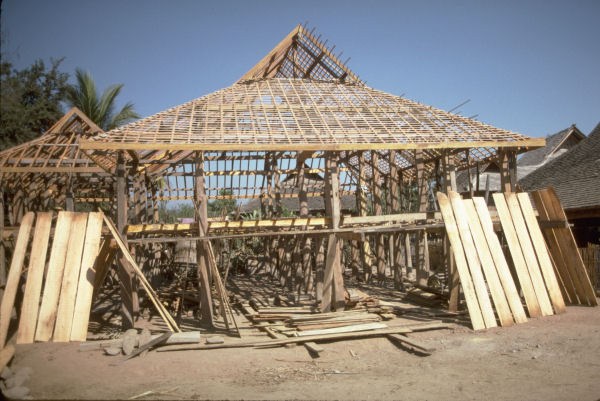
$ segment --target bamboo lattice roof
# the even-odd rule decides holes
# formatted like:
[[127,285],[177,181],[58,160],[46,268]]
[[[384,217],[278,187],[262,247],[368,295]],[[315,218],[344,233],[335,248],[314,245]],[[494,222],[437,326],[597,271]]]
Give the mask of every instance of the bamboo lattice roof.
[[110,157],[103,156],[92,160],[79,146],[79,142],[83,136],[93,136],[103,131],[77,108],[72,108],[41,136],[35,139],[0,152],[0,182],[4,188],[27,188],[38,190],[43,190],[55,185],[63,185],[67,184],[76,177],[86,177],[85,182],[80,189],[97,189],[110,184],[108,180],[101,180],[94,186],[89,179],[92,175],[107,177],[105,169],[100,167],[99,163],[105,167],[112,163]]
[[292,78],[269,78],[256,80],[242,81],[224,89],[80,142],[83,148],[92,149],[234,150],[274,151],[289,150],[338,150],[403,149],[430,148],[523,147],[544,145],[544,140],[501,129],[404,98],[373,89],[365,85]]

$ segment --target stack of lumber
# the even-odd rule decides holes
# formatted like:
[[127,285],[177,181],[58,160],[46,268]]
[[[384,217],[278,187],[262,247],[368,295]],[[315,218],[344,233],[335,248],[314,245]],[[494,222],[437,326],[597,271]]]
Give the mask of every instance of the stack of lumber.
[[[582,259],[570,228],[566,224],[561,227],[549,227],[544,224],[543,234],[547,242],[563,296],[569,303],[593,306],[597,306],[598,302],[594,292],[593,286]],[[553,188],[549,186],[548,190],[533,191],[532,194],[541,223],[555,220],[566,221],[566,215]]]
[[[116,253],[108,237],[100,247],[103,222],[106,222],[116,241],[137,274],[142,284],[159,310],[168,315],[147,282],[112,224],[102,212],[80,213],[60,211],[53,226],[53,213],[30,213],[23,217],[16,241],[5,290],[0,308],[0,349],[5,345],[11,318],[22,273],[26,271],[25,287],[16,337],[16,343],[21,344],[51,340],[55,342],[86,341],[91,307],[94,290],[100,286]],[[173,327],[167,315],[166,320],[172,331],[179,331],[175,324]],[[25,271],[23,266],[28,254],[28,265]]]
[[[463,199],[456,193],[450,191],[449,198],[442,193],[438,193],[438,201],[452,248],[472,325],[475,330],[497,326],[494,305],[501,326],[507,326],[528,321],[520,297],[497,236],[494,231],[488,208],[483,198]],[[565,304],[537,221],[527,194],[493,194],[503,232],[507,242],[520,287],[523,292],[530,318],[565,312]]]
[[17,343],[21,344],[35,341],[49,341],[64,342],[72,340],[85,341],[86,337],[96,273],[95,263],[100,244],[102,224],[102,213],[82,213],[60,212],[57,217],[48,263],[46,268],[46,258],[49,246],[52,223],[52,213],[38,213],[31,243],[30,234],[36,215],[31,211],[25,215],[21,224],[14,251],[5,292],[2,300],[0,322],[0,345],[4,345],[8,331],[12,311],[23,268],[25,257],[29,249],[29,262],[17,336]]

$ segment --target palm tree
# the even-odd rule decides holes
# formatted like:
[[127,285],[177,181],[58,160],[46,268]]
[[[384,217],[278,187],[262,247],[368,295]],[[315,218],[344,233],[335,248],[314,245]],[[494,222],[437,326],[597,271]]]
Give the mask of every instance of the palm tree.
[[99,98],[94,81],[89,73],[78,68],[76,71],[76,76],[77,84],[69,87],[67,94],[67,103],[72,107],[77,107],[95,123],[104,130],[110,130],[141,117],[134,110],[134,104],[129,102],[117,113],[115,113],[115,99],[120,92],[124,84],[120,84],[112,85],[105,89]]

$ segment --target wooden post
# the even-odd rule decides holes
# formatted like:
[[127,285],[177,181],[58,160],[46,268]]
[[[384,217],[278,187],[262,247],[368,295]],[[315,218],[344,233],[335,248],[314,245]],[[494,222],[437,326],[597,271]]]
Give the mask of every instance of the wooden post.
[[[119,255],[118,273],[122,303],[121,314],[122,312],[122,325],[123,329],[133,328],[134,324],[135,304],[137,300],[137,295],[135,291],[134,272],[132,267],[122,253]],[[117,228],[121,234],[125,234],[125,230],[127,223],[128,197],[128,189],[124,153],[120,150],[117,155],[116,176],[116,189],[115,187],[117,202]],[[127,238],[126,235],[122,235],[126,243]]]
[[[304,165],[307,158],[312,155],[312,152],[302,152],[297,154],[297,163],[296,167],[297,173],[297,183],[299,198],[299,205],[300,217],[308,217],[309,213],[306,184],[305,179],[305,170]],[[299,258],[300,260],[300,277],[296,277],[302,279],[302,286],[307,290],[311,272],[311,238],[308,236],[301,236],[297,239],[301,242],[301,254]],[[300,281],[297,286],[298,293],[300,293]]]
[[[208,253],[205,247],[204,241],[201,240],[196,242],[197,262],[198,276],[200,281],[201,297],[200,308],[201,306],[201,322],[209,327],[213,327],[213,307],[210,280],[208,272],[208,260],[207,262]],[[205,235],[208,227],[207,214],[207,199],[205,191],[204,172],[204,156],[203,152],[195,152],[194,159],[195,168],[194,171],[194,198],[195,218],[199,228],[199,235]]]
[[517,167],[516,152],[512,151],[508,153],[508,163],[509,175],[509,179],[511,190],[511,192],[515,192],[518,179],[517,172]]
[[[378,166],[379,164],[379,156],[378,151],[373,151],[372,154],[372,165],[371,165],[373,174],[372,178],[373,200],[373,208],[375,216],[382,216],[382,197],[381,178]],[[384,284],[385,282],[386,259],[385,254],[385,239],[383,234],[375,234],[376,245],[377,267],[377,277],[379,284]]]
[[[361,153],[359,165],[359,179],[357,191],[357,204],[358,214],[361,216],[367,216],[368,213],[367,208],[366,194],[364,189],[367,185],[366,178],[364,151]],[[361,262],[363,269],[363,281],[365,281],[371,276],[371,267],[372,263],[370,255],[370,247],[368,241],[363,241],[361,248]]]
[[501,188],[501,192],[508,193],[512,192],[509,169],[509,159],[506,151],[502,149],[498,149],[498,156],[499,162],[498,162],[500,169]]
[[324,278],[325,256],[325,237],[321,236],[316,239],[316,246],[317,252],[315,260],[315,274],[316,278],[315,295],[317,303],[321,302],[323,298],[323,282]]
[[[402,268],[404,255],[402,251],[403,245],[402,241],[403,237],[401,233],[390,235],[390,243],[393,244],[391,251],[392,256],[391,258],[394,281],[394,288],[398,290],[403,290],[404,288],[402,281]],[[390,151],[390,160],[389,158],[390,173],[388,189],[390,196],[391,213],[400,213],[399,188],[399,183],[401,179],[401,172],[399,172],[396,162],[396,151]]]
[[[423,150],[417,149],[415,152],[415,160],[417,183],[419,206],[419,212],[426,212],[428,205],[427,192],[428,184],[425,175],[424,167]],[[416,234],[417,240],[417,275],[416,279],[418,284],[426,286],[429,273],[429,267],[427,263],[428,256],[426,255],[427,249],[425,242],[427,241],[427,234],[425,231],[421,231]]]
[[[459,276],[454,261],[454,259],[447,234],[445,235],[443,241],[443,249],[449,280],[450,278],[449,286],[450,292],[449,307],[449,311],[454,312],[458,312],[459,288]],[[453,155],[449,151],[445,151],[443,158],[444,180],[444,191],[447,195],[451,191],[456,191],[456,181]]]
[[[343,310],[345,306],[345,294],[341,258],[340,240],[336,234],[330,234],[328,240],[328,245],[324,277],[323,296],[321,306],[321,310],[325,312],[331,310],[332,306],[336,310]],[[338,229],[340,222],[340,200],[338,174],[337,159],[337,154],[326,152],[325,195],[325,205],[329,204],[329,208],[333,229]]]

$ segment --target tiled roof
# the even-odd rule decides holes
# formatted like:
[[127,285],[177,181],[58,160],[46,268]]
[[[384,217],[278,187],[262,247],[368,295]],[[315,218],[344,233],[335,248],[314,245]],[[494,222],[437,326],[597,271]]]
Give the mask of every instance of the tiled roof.
[[542,189],[549,185],[554,187],[561,202],[565,209],[574,209],[596,207],[600,206],[600,122],[586,139],[582,141],[565,153],[548,162],[519,181],[520,186],[526,190]]

